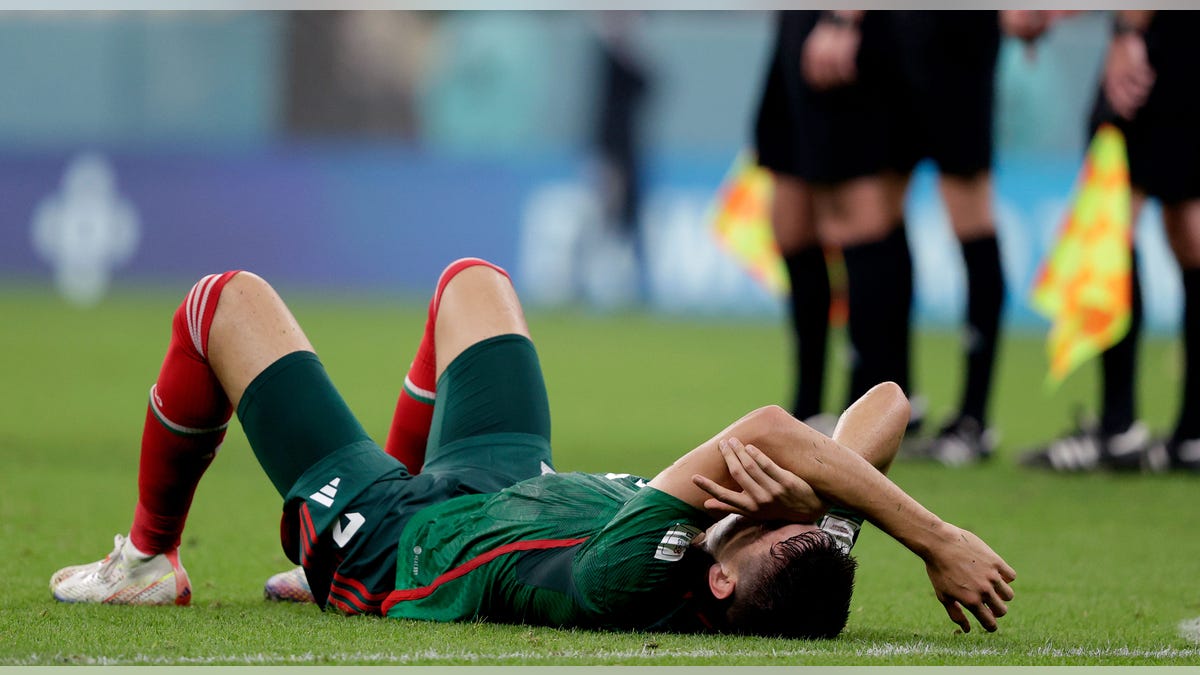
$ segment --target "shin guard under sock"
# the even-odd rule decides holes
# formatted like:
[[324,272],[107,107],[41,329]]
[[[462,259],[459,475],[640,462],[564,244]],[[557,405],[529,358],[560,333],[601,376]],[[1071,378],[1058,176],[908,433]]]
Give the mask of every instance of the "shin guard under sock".
[[1182,275],[1184,294],[1184,310],[1182,328],[1185,362],[1183,387],[1177,424],[1173,436],[1173,440],[1180,441],[1200,438],[1200,268],[1184,269]]
[[986,412],[994,368],[996,349],[1005,293],[1005,286],[997,238],[992,235],[961,243],[967,278],[966,345],[966,365],[960,412],[961,416],[974,418],[982,426],[986,426]]
[[911,256],[902,222],[881,240],[844,248],[843,253],[848,277],[849,303],[848,329],[853,357],[849,402],[855,401],[873,386],[885,381],[894,381],[910,396],[909,369],[910,315],[913,293]]
[[790,283],[790,305],[795,354],[793,415],[802,421],[821,412],[825,373],[830,306],[830,283],[824,251],[818,244],[784,256]]
[[1143,309],[1136,251],[1131,251],[1131,315],[1129,329],[1126,336],[1101,354],[1102,376],[1102,396],[1100,430],[1104,435],[1114,435],[1128,430],[1136,418],[1135,389],[1136,361],[1143,315]]
[[230,402],[207,362],[209,332],[223,287],[239,272],[231,271],[223,274],[206,276],[193,287],[174,315],[171,339],[158,378],[151,390],[143,431],[138,479],[138,501],[130,534],[133,545],[145,553],[163,553],[177,548],[197,484],[214,457],[223,439],[232,410]]

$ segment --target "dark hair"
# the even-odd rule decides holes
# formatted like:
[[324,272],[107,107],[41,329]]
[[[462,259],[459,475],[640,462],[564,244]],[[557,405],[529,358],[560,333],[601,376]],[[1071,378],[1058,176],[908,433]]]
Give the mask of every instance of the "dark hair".
[[797,638],[834,638],[841,632],[847,623],[857,561],[839,548],[829,534],[820,530],[812,530],[776,543],[754,568],[740,578],[726,611],[727,626],[740,633]]

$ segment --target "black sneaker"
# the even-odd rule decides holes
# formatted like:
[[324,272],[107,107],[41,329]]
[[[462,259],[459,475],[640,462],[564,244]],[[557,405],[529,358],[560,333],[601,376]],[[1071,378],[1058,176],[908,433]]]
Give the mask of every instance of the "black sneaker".
[[1200,439],[1188,439],[1171,442],[1168,446],[1173,469],[1187,471],[1200,474]]
[[958,467],[986,460],[992,456],[996,447],[996,433],[992,429],[982,427],[978,420],[966,416],[956,418],[943,425],[934,438],[915,440],[904,448],[906,457],[936,461],[948,467]]
[[1075,431],[1052,441],[1048,445],[1025,452],[1019,460],[1022,465],[1067,473],[1086,472],[1104,469],[1121,472],[1144,470],[1146,463],[1161,444],[1152,437],[1145,425],[1136,421],[1126,431],[1110,435],[1101,434],[1097,425],[1080,420]]
[[1171,471],[1177,471],[1194,473],[1200,475],[1200,439],[1168,439],[1160,442],[1145,455],[1142,468],[1146,471],[1154,473],[1161,473]]

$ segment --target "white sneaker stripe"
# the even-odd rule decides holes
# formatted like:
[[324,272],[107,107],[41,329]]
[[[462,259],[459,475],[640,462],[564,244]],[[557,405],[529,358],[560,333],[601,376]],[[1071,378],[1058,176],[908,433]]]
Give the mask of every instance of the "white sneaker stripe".
[[207,275],[195,284],[194,284],[187,297],[186,304],[186,318],[190,335],[193,337],[193,342],[195,342],[195,334],[193,328],[195,311],[198,300],[203,284],[210,279],[212,275]]
[[195,347],[197,351],[203,358],[207,358],[207,354],[203,351],[202,328],[202,322],[208,299],[212,288],[219,277],[218,275],[213,274],[205,277],[202,281],[204,285],[199,297],[199,305],[196,311],[189,320],[189,326]]

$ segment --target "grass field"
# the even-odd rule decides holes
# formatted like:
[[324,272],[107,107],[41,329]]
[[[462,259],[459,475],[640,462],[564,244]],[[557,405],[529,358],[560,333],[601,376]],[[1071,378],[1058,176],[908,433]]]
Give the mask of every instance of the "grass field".
[[[1015,466],[1017,450],[1068,428],[1075,406],[1092,404],[1095,368],[1086,367],[1053,396],[1044,393],[1042,344],[1037,336],[1009,337],[1003,347],[993,410],[1004,439],[1000,455],[987,465],[954,470],[903,462],[892,478],[943,518],[977,532],[1017,569],[1016,596],[997,633],[959,633],[933,598],[920,559],[869,526],[856,550],[861,566],[849,626],[840,639],[824,642],[662,634],[603,633],[483,624],[446,625],[321,614],[314,607],[268,604],[260,599],[264,578],[288,566],[277,541],[279,499],[256,464],[239,429],[234,429],[199,490],[182,551],[194,586],[193,605],[187,609],[71,606],[54,603],[45,584],[59,566],[93,560],[109,552],[112,534],[127,531],[136,497],[137,449],[148,389],[157,373],[171,314],[187,287],[167,291],[123,290],[92,310],[70,309],[46,291],[0,286],[3,391],[0,400],[0,530],[8,553],[0,559],[0,664],[406,664],[935,665],[1200,664],[1200,646],[1179,627],[1200,614],[1200,478],[1187,476],[1044,475]],[[775,322],[698,322],[647,317],[533,313],[529,321],[541,353],[552,404],[558,468],[651,474],[750,408],[782,401],[787,382],[785,333]],[[422,320],[419,304],[285,293],[341,390],[370,432],[381,439]],[[1174,420],[1180,355],[1173,342],[1148,340],[1142,358],[1141,406],[1146,420],[1162,431]],[[920,390],[928,396],[936,419],[950,407],[958,390],[958,346],[951,334],[926,333],[919,338],[915,364]],[[829,400],[842,400],[840,379],[831,385]],[[835,351],[833,374],[844,370]]]

